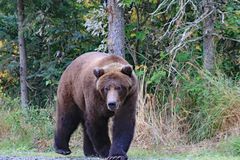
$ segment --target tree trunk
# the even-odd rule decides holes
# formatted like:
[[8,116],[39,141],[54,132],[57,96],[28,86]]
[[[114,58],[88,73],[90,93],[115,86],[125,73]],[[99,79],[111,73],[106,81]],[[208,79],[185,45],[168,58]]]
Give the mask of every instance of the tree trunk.
[[21,99],[21,106],[24,108],[28,106],[28,98],[27,83],[26,79],[27,73],[26,56],[25,48],[24,33],[23,25],[24,19],[24,9],[23,0],[19,0],[17,1],[18,19],[18,38],[19,46],[20,64],[20,81]]
[[204,68],[209,71],[211,72],[214,70],[215,48],[213,36],[214,30],[214,11],[215,9],[213,0],[203,0],[203,7],[204,13],[208,13],[212,12],[211,14],[204,19],[203,24],[203,54]]
[[108,43],[107,41],[108,47],[108,52],[112,54],[118,55],[124,57],[125,55],[125,42],[124,23],[124,17],[123,8],[121,8],[118,4],[117,0],[108,0],[107,4],[108,12]]

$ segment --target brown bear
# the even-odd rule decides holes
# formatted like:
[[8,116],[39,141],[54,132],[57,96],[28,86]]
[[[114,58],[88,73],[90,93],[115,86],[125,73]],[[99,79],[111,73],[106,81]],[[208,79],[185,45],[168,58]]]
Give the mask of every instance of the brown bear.
[[[98,52],[91,52],[82,55],[75,59],[67,68],[62,75],[60,81],[57,93],[57,118],[55,134],[55,142],[54,146],[56,152],[65,155],[70,154],[69,144],[70,136],[78,126],[80,122],[83,127],[83,133],[84,137],[83,148],[85,156],[107,157],[109,159],[127,159],[127,153],[134,134],[135,122],[135,114],[138,91],[138,82],[131,65],[121,57]],[[108,129],[109,117],[113,117],[112,136],[112,141],[110,141]]]

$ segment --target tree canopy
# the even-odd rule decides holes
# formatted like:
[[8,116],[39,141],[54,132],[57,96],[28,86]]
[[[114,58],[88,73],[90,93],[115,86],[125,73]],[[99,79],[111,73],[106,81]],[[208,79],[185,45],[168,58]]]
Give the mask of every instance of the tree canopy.
[[[209,15],[213,15],[214,25],[213,42],[215,46],[214,52],[216,57],[214,64],[215,68],[233,79],[239,79],[240,60],[239,41],[240,30],[239,13],[240,3],[235,0],[231,1],[217,0],[211,1],[213,8],[205,12],[204,8],[204,1],[190,0],[152,0],[148,1],[142,0],[124,0],[119,2],[119,6],[123,7],[124,11],[126,41],[125,46],[126,59],[136,67],[137,74],[141,76],[145,67],[148,77],[149,91],[154,92],[159,90],[159,84],[163,83],[168,86],[172,85],[176,77],[187,72],[191,75],[194,75],[189,64],[203,68],[203,39],[204,35],[203,30],[204,21]],[[44,1],[38,0],[24,0],[25,18],[23,26],[26,46],[28,71],[27,72],[27,83],[29,91],[29,99],[31,104],[43,106],[50,101],[53,100],[60,75],[69,63],[78,56],[86,52],[96,50],[107,51],[107,35],[108,31],[107,22],[108,11],[106,5],[106,1],[70,0],[48,0]],[[0,19],[0,79],[1,90],[7,94],[13,96],[19,96],[19,57],[17,41],[18,35],[16,1],[11,1],[1,0]],[[60,52],[63,56],[60,58],[56,57]]]

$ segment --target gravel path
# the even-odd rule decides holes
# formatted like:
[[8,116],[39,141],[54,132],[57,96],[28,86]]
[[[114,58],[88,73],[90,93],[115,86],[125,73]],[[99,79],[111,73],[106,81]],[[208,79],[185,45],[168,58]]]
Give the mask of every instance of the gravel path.
[[[27,157],[23,156],[1,156],[0,154],[0,160],[103,160],[105,159],[95,158],[87,158],[81,157],[83,158],[71,157],[73,158],[67,157],[69,158],[61,157],[55,157],[53,158],[41,156],[25,156]],[[129,158],[129,160],[176,160],[178,159],[168,158],[151,158],[137,159],[133,159]]]
[[53,158],[41,156],[25,156],[27,157],[23,156],[0,156],[0,160],[103,160],[99,158],[78,158],[74,157],[72,158],[56,157]]

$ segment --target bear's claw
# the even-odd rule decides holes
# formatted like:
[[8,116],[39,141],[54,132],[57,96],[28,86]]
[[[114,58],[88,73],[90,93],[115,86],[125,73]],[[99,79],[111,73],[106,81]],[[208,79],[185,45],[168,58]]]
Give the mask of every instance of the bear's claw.
[[67,155],[71,154],[71,150],[67,149],[55,149],[55,152],[59,154],[66,155]]
[[129,159],[125,156],[111,156],[106,159],[108,160],[125,160]]

